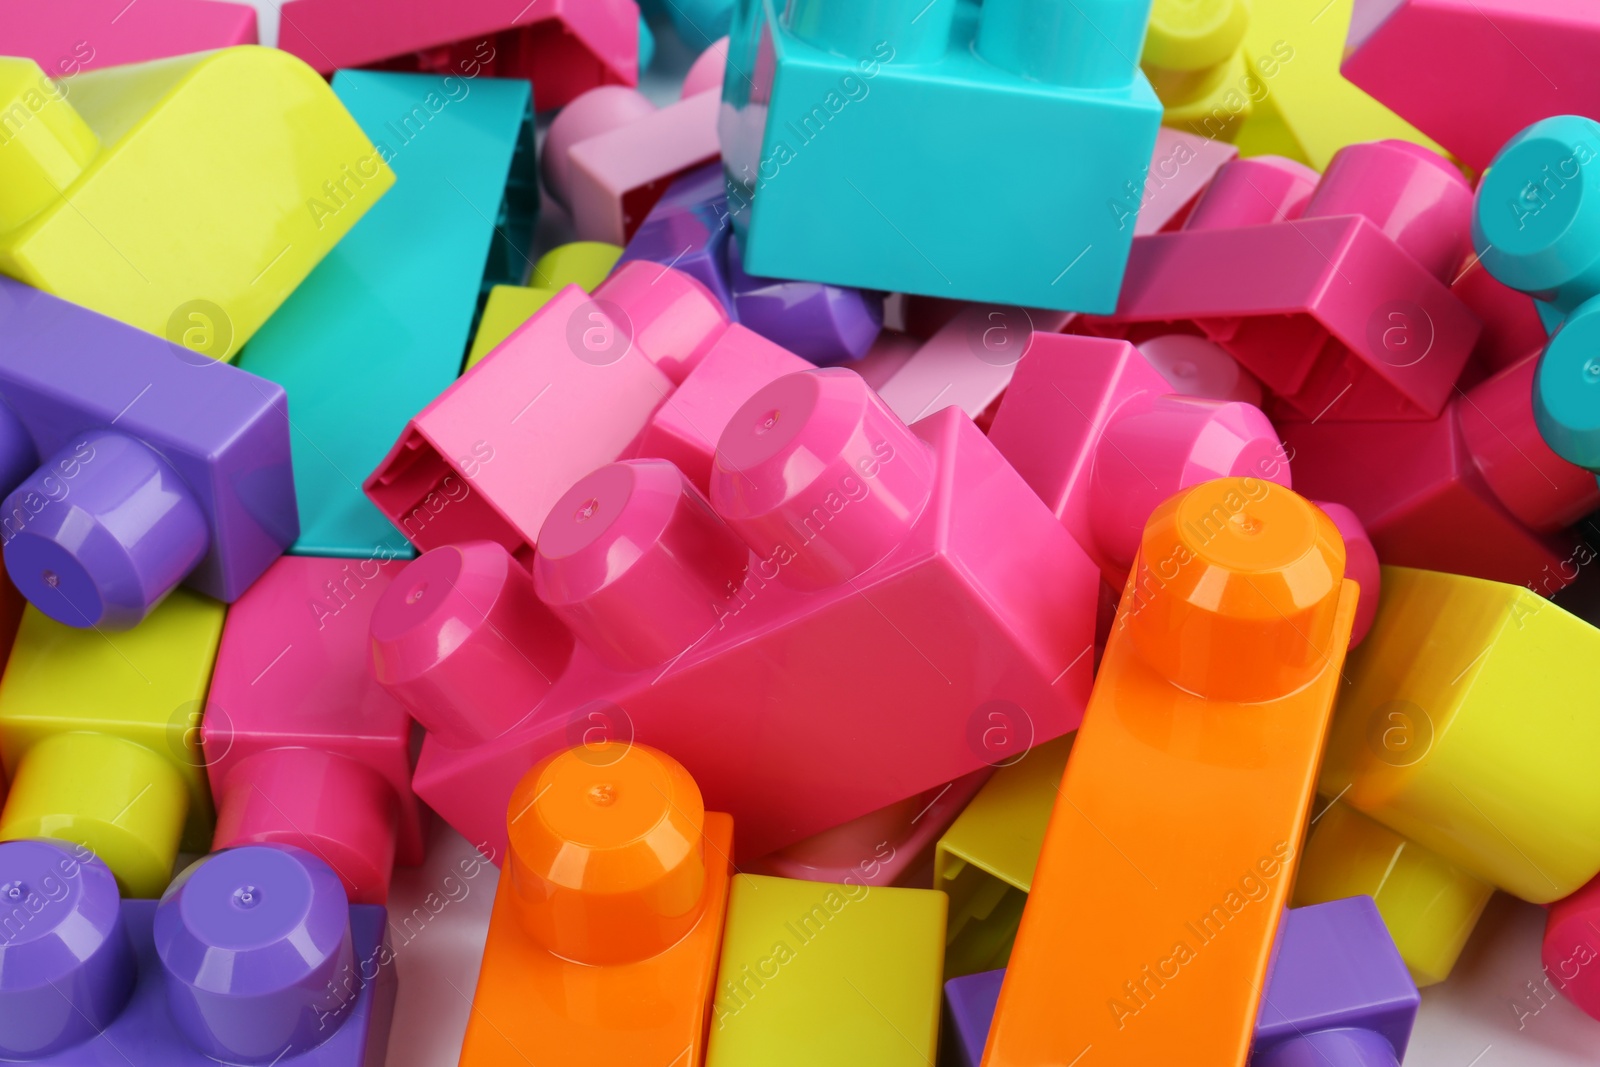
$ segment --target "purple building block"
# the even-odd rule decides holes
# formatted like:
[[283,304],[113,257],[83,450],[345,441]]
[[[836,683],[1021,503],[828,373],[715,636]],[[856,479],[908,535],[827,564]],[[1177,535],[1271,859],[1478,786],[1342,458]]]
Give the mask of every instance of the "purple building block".
[[0,928],[0,1058],[56,1067],[214,1067],[217,1061],[290,1067],[362,1067],[383,1062],[395,993],[384,907],[350,904],[335,873],[309,852],[284,846],[249,846],[217,853],[180,874],[160,901],[119,900],[115,880],[103,863],[81,848],[53,841],[25,840],[0,844],[0,900],[8,920]]
[[24,596],[46,614],[72,627],[131,628],[180,582],[221,601],[235,601],[298,535],[286,396],[281,386],[10,280],[0,278],[0,492],[9,493],[0,511],[0,532],[7,569]]
[[[1255,1031],[1250,1067],[1397,1067],[1403,1059],[1421,998],[1370,896],[1358,896],[1287,911],[1281,923]],[[949,980],[945,985],[945,1039],[941,1044],[940,1067],[975,1067],[979,1065],[1005,973],[1002,969]]]
[[718,298],[733,320],[819,366],[861,359],[882,329],[884,294],[840,286],[762,278],[747,274],[733,236],[721,163],[711,163],[680,176],[657,203],[625,249],[618,265],[637,259],[669,265],[696,278]]

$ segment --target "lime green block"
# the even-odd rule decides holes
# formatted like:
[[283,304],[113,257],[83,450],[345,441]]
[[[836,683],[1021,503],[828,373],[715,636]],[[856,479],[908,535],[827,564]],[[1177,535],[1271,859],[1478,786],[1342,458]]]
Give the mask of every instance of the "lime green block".
[[535,263],[531,275],[533,287],[498,285],[492,288],[463,369],[467,371],[507,338],[567,285],[577,285],[588,293],[599,287],[624,251],[620,247],[600,242],[572,242],[550,250]]
[[733,879],[706,1061],[707,1067],[922,1067],[933,1064],[937,1046],[946,897],[936,891],[811,882],[740,874]]
[[946,979],[1006,966],[1074,736],[1069,734],[1029,751],[1022,760],[997,772],[938,841],[935,859],[934,888],[949,894],[950,905],[945,964]]

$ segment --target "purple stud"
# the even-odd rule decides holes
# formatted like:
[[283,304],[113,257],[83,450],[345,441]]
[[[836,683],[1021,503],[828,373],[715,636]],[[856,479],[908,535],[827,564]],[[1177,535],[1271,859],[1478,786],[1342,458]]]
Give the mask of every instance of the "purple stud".
[[737,240],[731,240],[727,249],[727,271],[737,322],[816,365],[832,365],[864,358],[882,329],[885,293],[802,281],[788,281],[760,278],[745,273]]
[[130,628],[142,620],[201,560],[211,544],[205,516],[189,487],[157,452],[132,437],[113,431],[93,431],[73,439],[22,482],[4,501],[5,563],[12,580],[26,599],[55,620],[74,627]]
[[338,876],[317,856],[295,847],[260,845],[225,850],[201,861],[180,874],[162,898],[154,920],[154,943],[164,968],[169,1009],[180,1031],[204,1054],[228,1062],[267,1063],[303,1052],[332,1036],[354,999],[340,994],[357,976],[351,938],[348,899]]
[[[0,493],[8,493],[38,466],[38,459],[32,438],[19,417],[4,401],[0,401]],[[3,540],[9,541],[15,529],[11,523],[4,526]]]
[[117,885],[108,867],[79,845],[34,839],[0,843],[0,1059],[37,1059],[85,1040],[107,1027],[125,1007],[133,988],[137,967],[122,915]]

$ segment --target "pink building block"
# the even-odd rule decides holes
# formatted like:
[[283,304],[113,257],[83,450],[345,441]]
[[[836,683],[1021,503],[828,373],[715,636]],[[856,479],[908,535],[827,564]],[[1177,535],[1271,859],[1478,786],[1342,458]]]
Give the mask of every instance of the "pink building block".
[[1445,147],[1466,165],[1482,171],[1507,139],[1541,118],[1571,113],[1600,120],[1600,9],[1589,0],[1355,0],[1342,74]]
[[1459,273],[1451,290],[1480,320],[1484,327],[1461,385],[1466,389],[1544,349],[1549,339],[1533,297],[1500,283],[1475,256]]
[[373,609],[403,564],[393,561],[285,556],[279,560],[228,610],[202,726],[202,743],[218,815],[213,848],[269,842],[295,845],[316,853],[338,873],[353,902],[384,903],[393,864],[414,865],[422,862],[426,813],[411,791],[411,720],[405,709],[373,680],[369,668],[368,635]]
[[1600,876],[1570,896],[1550,904],[1541,953],[1545,974],[1554,987],[1592,1018],[1600,1019]]
[[1448,287],[1467,249],[1472,190],[1451,163],[1424,149],[1397,141],[1352,145],[1338,152],[1320,183],[1308,168],[1269,156],[1235,161],[1221,170],[1180,231],[1135,238],[1116,316],[1083,327],[1125,333],[1131,324],[1190,322],[1227,350],[1273,394],[1272,414],[1321,420],[1432,419],[1441,411],[1479,335],[1482,325]]
[[1360,591],[1357,610],[1348,647],[1353,648],[1359,645],[1370,629],[1378,608],[1381,596],[1381,564],[1371,540],[1360,519],[1353,510],[1341,504],[1322,501],[1313,502],[1333,521],[1346,545],[1346,578],[1357,583]]
[[578,478],[625,455],[659,407],[730,326],[721,304],[693,278],[652,263],[638,261],[625,264],[590,296],[574,285],[564,290],[411,420],[393,450],[366,482],[366,493],[412,543],[424,550],[465,540],[488,539],[526,561],[552,505]]
[[686,99],[703,92],[712,91],[720,92],[723,85],[729,42],[729,37],[722,37],[707,47],[696,59],[685,76],[680,92],[680,97]]
[[579,239],[625,245],[675,178],[720,156],[716,125],[721,93],[719,84],[659,109],[638,91],[620,87],[594,88],[565,107],[551,125],[542,150],[541,166],[546,190],[570,213]]
[[907,333],[895,330],[886,329],[881,331],[866,356],[850,365],[873,389],[879,389],[905,365],[921,346],[921,341]]
[[52,78],[67,79],[81,71],[141,62],[232,46],[258,43],[256,10],[247,3],[222,3],[215,0],[142,0],[132,5],[126,0],[52,0],[48,3],[34,3],[29,0],[0,0],[0,55],[30,57]]
[[480,0],[289,0],[281,6],[279,46],[327,76],[339,68],[364,67],[445,74],[467,79],[485,76],[529,79],[534,85],[535,106],[541,110],[563,107],[579,95],[601,85],[636,85],[639,13],[635,0],[531,0],[527,4]]
[[[1158,130],[1156,145],[1142,191],[1139,196],[1140,206],[1134,233],[1140,235],[1163,232],[1180,227],[1204,191],[1221,168],[1238,157],[1238,149],[1232,144],[1178,131],[1164,126]],[[1113,210],[1119,212],[1132,205],[1133,191],[1125,188],[1126,198],[1123,202],[1113,201]]]
[[991,776],[992,768],[985,767],[960,779],[929,790],[789,846],[745,865],[742,872],[804,880],[874,886],[896,885],[915,888],[931,887],[933,855],[937,841]]
[[1526,586],[1548,597],[1572,582],[1585,558],[1568,526],[1600,506],[1600,490],[1593,475],[1562,460],[1544,442],[1533,420],[1532,389],[1537,353],[1460,395],[1432,422],[1349,423],[1280,423],[1298,490],[1310,498],[1347,504],[1360,518],[1384,564],[1451,572]]
[[1140,353],[1163,377],[1175,394],[1206,399],[1241,402],[1260,407],[1264,399],[1260,383],[1251,375],[1222,347],[1199,335],[1183,333],[1154,335],[1136,343]]
[[1038,334],[1021,364],[991,426],[990,439],[1101,569],[1107,583],[1121,590],[1147,521],[1154,508],[1181,489],[1218,477],[1250,476],[1290,487],[1289,466],[1270,421],[1254,406],[1172,395],[1164,378],[1128,342],[1079,336]]
[[701,786],[708,806],[734,814],[742,857],[761,856],[980,769],[988,763],[981,732],[997,704],[1027,723],[1041,742],[1076,727],[1088,694],[1098,576],[1089,560],[971,421],[949,408],[908,429],[853,371],[813,369],[773,381],[742,405],[720,437],[709,502],[669,462],[641,459],[604,467],[578,482],[555,506],[539,537],[532,578],[496,545],[480,541],[431,551],[409,565],[379,603],[372,624],[374,673],[428,729],[414,783],[419,795],[468,838],[504,850],[506,800],[525,769],[549,751],[603,740],[638,739],[680,759]]

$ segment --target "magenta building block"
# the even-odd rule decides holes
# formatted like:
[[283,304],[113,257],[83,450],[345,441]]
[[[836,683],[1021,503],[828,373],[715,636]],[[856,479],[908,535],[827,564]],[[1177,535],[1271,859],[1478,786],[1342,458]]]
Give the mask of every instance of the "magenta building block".
[[1004,968],[950,979],[944,984],[944,1000],[943,1037],[940,1043],[939,1067],[979,1067],[1005,974]]
[[[950,408],[907,428],[853,371],[834,368],[786,375],[745,400],[719,438],[709,501],[669,462],[641,459],[604,467],[577,482],[550,510],[533,561],[534,581],[496,545],[481,543],[432,550],[408,566],[380,599],[372,623],[374,671],[428,730],[414,783],[419,796],[469,839],[504,851],[506,800],[528,765],[555,750],[604,739],[636,739],[674,755],[695,775],[709,806],[735,815],[741,857],[758,857],[984,768],[988,754],[979,735],[995,705],[1009,709],[1041,742],[1076,727],[1087,695],[1099,579],[1091,562],[971,421]],[[550,637],[552,615],[571,638]]]
[[280,8],[279,46],[328,77],[339,68],[363,67],[454,76],[468,80],[482,76],[531,80],[538,107],[558,109],[595,86],[637,84],[640,18],[635,0],[535,0],[510,5],[489,0],[456,0],[447,4],[428,0],[287,0]]
[[1554,115],[1576,114],[1600,120],[1600,67],[1593,61],[1600,44],[1600,10],[1586,0],[1355,0],[1342,74],[1441,144],[1465,164],[1482,171],[1506,141],[1532,122]]
[[1396,141],[1352,145],[1338,152],[1321,179],[1301,165],[1262,156],[1223,166],[1180,230],[1135,238],[1113,326],[1187,323],[1224,347],[1276,397],[1268,410],[1272,416],[1321,421],[1427,420],[1440,413],[1480,335],[1481,323],[1449,288],[1469,247],[1472,190],[1452,164],[1425,149]]
[[213,849],[259,843],[292,844],[317,854],[338,874],[350,899],[363,903],[385,903],[393,864],[414,865],[422,861],[428,813],[412,793],[413,721],[402,705],[373,679],[368,666],[368,634],[374,606],[403,564],[393,560],[284,556],[228,611],[201,727],[207,771],[218,814]]
[[65,80],[82,71],[141,62],[238,45],[258,44],[256,9],[247,3],[222,3],[215,0],[142,0],[131,4],[126,0],[54,0],[44,5],[22,0],[0,0],[0,55],[31,57],[51,77]]
[[1135,190],[1131,181],[1124,187],[1122,200],[1113,201],[1114,212],[1131,223],[1128,213],[1136,199],[1140,205],[1134,227],[1135,236],[1166,231],[1180,227],[1219,170],[1238,157],[1238,149],[1231,144],[1162,126],[1158,131],[1155,148],[1142,190]]
[[59,1067],[208,1067],[218,1062],[306,1067],[369,1067],[382,1062],[394,1003],[395,984],[383,907],[348,904],[338,879],[323,861],[299,849],[255,845],[213,854],[179,875],[160,900],[118,900],[115,880],[92,853],[59,843],[27,840],[0,844],[0,890],[33,915],[22,935],[0,949],[5,966],[0,995],[0,1053],[10,1060]]
[[1541,948],[1541,957],[1548,980],[1566,997],[1592,1018],[1600,1020],[1600,974],[1594,965],[1600,957],[1600,877],[1596,877],[1575,893],[1550,905]]
[[285,391],[275,384],[10,280],[0,278],[0,400],[7,412],[0,443],[10,446],[0,471],[30,470],[21,483],[1,486],[8,494],[0,517],[6,566],[18,590],[41,611],[70,626],[124,628],[135,625],[180,582],[222,601],[235,601],[298,534]]

